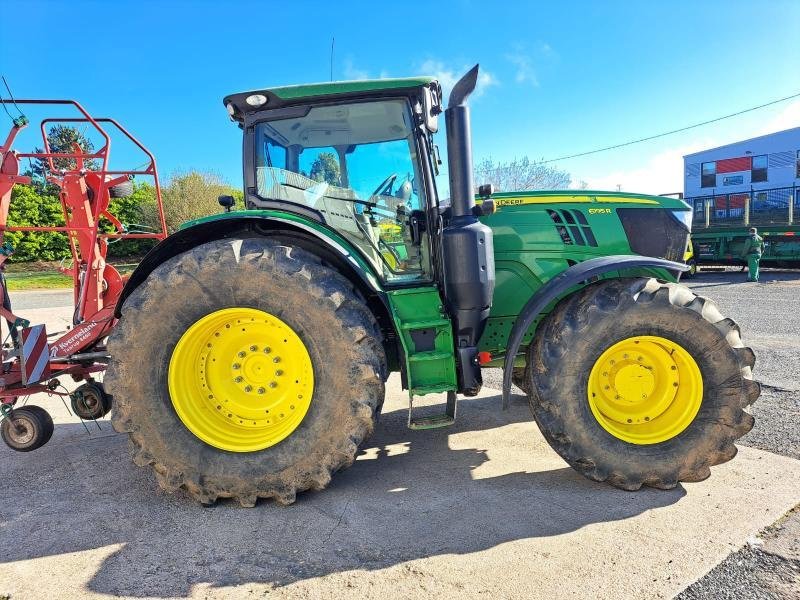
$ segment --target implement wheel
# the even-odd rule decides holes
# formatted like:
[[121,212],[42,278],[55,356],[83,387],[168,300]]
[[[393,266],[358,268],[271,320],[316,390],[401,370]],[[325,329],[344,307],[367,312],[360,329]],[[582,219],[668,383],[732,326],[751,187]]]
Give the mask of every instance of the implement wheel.
[[711,301],[695,295],[684,286],[645,279],[608,280],[589,286],[562,301],[544,321],[528,351],[528,374],[533,394],[529,395],[535,418],[547,441],[572,467],[594,481],[604,481],[627,490],[637,490],[643,485],[670,490],[682,481],[700,481],[710,476],[710,467],[730,460],[737,452],[734,442],[753,428],[753,417],[743,410],[758,398],[761,387],[752,380],[753,352],[742,343],[738,326],[730,319],[723,317]]
[[102,384],[92,381],[81,385],[70,394],[71,404],[74,413],[83,420],[94,420],[99,419],[106,415],[112,408],[112,401],[110,396],[106,394]]
[[334,472],[352,464],[358,447],[373,430],[376,412],[383,398],[386,364],[379,329],[372,315],[345,278],[310,253],[263,238],[211,241],[165,262],[125,301],[120,322],[108,342],[112,359],[104,382],[115,399],[114,428],[131,434],[136,464],[153,466],[161,486],[169,492],[182,487],[204,504],[226,497],[236,498],[243,506],[253,506],[259,497],[271,497],[284,504],[293,503],[297,491],[325,488]]
[[15,409],[1,421],[0,431],[3,440],[8,447],[16,451],[25,452],[35,450],[47,443],[53,435],[54,425],[52,418],[46,410],[38,406],[29,405]]

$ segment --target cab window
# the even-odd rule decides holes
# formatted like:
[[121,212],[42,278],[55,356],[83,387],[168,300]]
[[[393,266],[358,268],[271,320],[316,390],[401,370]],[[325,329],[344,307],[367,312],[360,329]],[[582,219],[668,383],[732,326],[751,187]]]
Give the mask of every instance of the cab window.
[[406,100],[395,99],[330,106],[315,106],[303,117],[261,122],[256,129],[256,175],[258,196],[264,200],[281,201],[307,206],[319,212],[327,223],[357,246],[386,281],[395,282],[430,278],[429,244],[426,236],[412,240],[410,222],[412,211],[424,210],[426,205],[410,109]]

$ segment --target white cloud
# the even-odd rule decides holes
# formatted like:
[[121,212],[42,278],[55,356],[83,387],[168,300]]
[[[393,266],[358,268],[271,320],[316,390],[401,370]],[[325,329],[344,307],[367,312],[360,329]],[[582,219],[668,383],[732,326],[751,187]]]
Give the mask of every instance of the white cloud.
[[617,171],[597,176],[582,176],[572,182],[572,187],[578,187],[581,179],[586,182],[589,189],[602,190],[618,190],[618,186],[621,191],[655,194],[683,192],[683,156],[688,154],[719,145],[714,139],[705,138],[677,147],[667,149],[652,156],[643,165],[630,169]]
[[349,57],[344,60],[344,68],[343,72],[345,79],[350,80],[354,80],[369,79],[369,72],[365,70],[358,68],[354,65],[353,60]]
[[529,57],[521,51],[516,51],[505,55],[506,60],[512,64],[515,68],[515,81],[518,83],[525,83],[527,82],[538,88],[539,83]]
[[619,185],[622,191],[658,194],[683,191],[683,156],[704,150],[800,126],[800,101],[795,101],[790,103],[779,113],[759,127],[736,130],[736,135],[721,137],[699,137],[675,147],[669,148],[651,156],[644,164],[628,169],[622,169],[606,174],[596,176],[586,175],[576,176],[571,185],[578,187],[581,180],[585,181],[590,189],[607,190],[616,190]]
[[[460,78],[464,74],[470,69],[471,65],[454,68],[440,60],[428,59],[421,64],[415,71],[422,75],[434,76],[442,85],[445,101],[451,89]],[[346,80],[381,79],[387,79],[393,76],[388,70],[382,68],[376,76],[368,70],[357,67],[351,56],[344,59],[343,75]],[[480,69],[474,97],[480,97],[488,88],[500,84],[494,74],[485,69]]]
[[[449,96],[449,92],[462,75],[469,70],[472,66],[463,66],[459,69],[455,69],[441,61],[432,59],[428,59],[420,65],[419,70],[421,74],[433,76],[438,80],[443,89],[443,94],[445,99]],[[484,94],[488,88],[499,84],[498,80],[492,73],[485,69],[480,69],[474,97],[478,97]]]
[[796,100],[791,102],[777,115],[768,121],[761,130],[749,137],[762,135],[793,128],[800,126],[800,100]]

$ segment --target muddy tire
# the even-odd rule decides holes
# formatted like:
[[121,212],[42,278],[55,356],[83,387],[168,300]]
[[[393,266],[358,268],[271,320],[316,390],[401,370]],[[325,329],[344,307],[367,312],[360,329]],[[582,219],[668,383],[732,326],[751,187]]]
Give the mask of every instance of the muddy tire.
[[[253,506],[258,498],[273,498],[284,505],[294,502],[297,491],[325,488],[333,473],[352,464],[360,444],[372,433],[379,404],[383,401],[386,364],[380,332],[373,316],[345,278],[306,251],[259,237],[209,242],[171,259],[158,267],[129,297],[122,308],[121,319],[109,341],[111,360],[104,383],[116,401],[112,420],[115,430],[130,433],[136,465],[152,465],[162,488],[170,492],[182,488],[206,505],[220,498],[235,498],[244,506]],[[231,452],[209,445],[193,434],[178,417],[169,392],[168,371],[173,350],[186,329],[210,313],[232,307],[247,307],[271,313],[290,326],[306,346],[313,367],[314,389],[308,412],[288,437],[266,449],[248,452]]]
[[[722,316],[714,303],[677,284],[661,283],[654,279],[620,279],[593,284],[559,303],[543,323],[528,351],[530,383],[534,392],[529,396],[535,419],[548,443],[575,469],[590,479],[610,484],[626,490],[637,490],[643,485],[663,489],[673,488],[680,482],[702,481],[710,475],[710,467],[731,460],[737,452],[734,442],[752,429],[754,420],[744,409],[758,398],[761,387],[751,379],[755,356],[742,342],[738,326],[730,319]],[[588,395],[590,373],[602,354],[616,342],[628,339],[644,339],[631,336],[659,336],[679,344],[694,359],[702,377],[702,397],[696,414],[686,428],[667,440],[650,444],[632,443],[610,433],[593,414]]]
[[109,194],[111,198],[126,198],[132,195],[134,191],[134,184],[132,180],[127,180],[115,185],[108,188]]
[[517,387],[524,392],[525,396],[530,394],[530,377],[526,367],[514,367],[512,373],[512,383]]
[[19,452],[28,452],[39,448],[47,443],[51,439],[54,429],[54,424],[52,418],[46,410],[38,406],[30,405],[14,409],[7,417],[3,418],[0,430],[3,440],[8,447]]

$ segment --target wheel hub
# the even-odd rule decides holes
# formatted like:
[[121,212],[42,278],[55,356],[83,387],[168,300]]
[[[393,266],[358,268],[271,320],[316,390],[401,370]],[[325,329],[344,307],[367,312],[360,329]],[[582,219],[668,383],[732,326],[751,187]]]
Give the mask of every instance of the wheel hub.
[[14,442],[22,446],[31,442],[35,435],[35,427],[26,419],[18,417],[12,417],[12,425],[9,429],[9,436],[12,438]]
[[588,397],[591,410],[602,427],[617,438],[636,444],[654,444],[668,440],[682,432],[694,419],[699,410],[703,395],[702,378],[696,362],[682,346],[668,339],[656,336],[636,336],[616,343],[603,352],[592,367],[588,384]]
[[187,428],[201,440],[220,449],[238,452],[250,452],[265,449],[285,439],[299,426],[308,410],[313,393],[314,379],[311,360],[304,343],[291,327],[273,315],[253,308],[231,308],[217,311],[202,318],[188,328],[176,345],[170,361],[168,381],[171,400],[178,416]]

